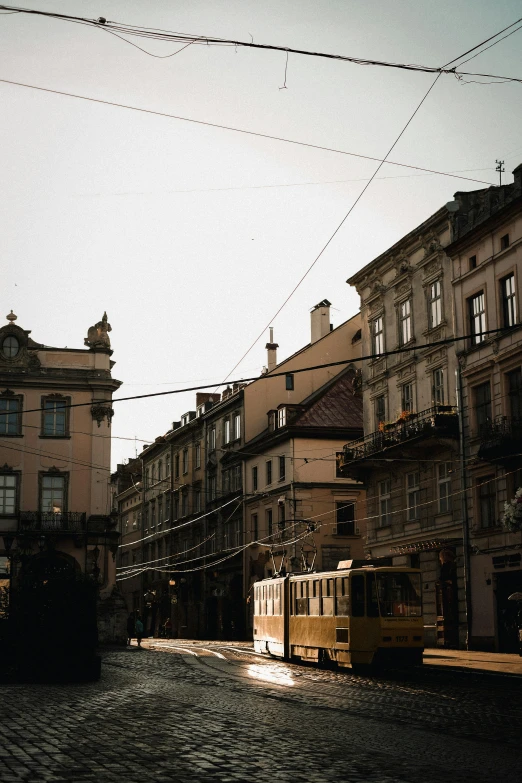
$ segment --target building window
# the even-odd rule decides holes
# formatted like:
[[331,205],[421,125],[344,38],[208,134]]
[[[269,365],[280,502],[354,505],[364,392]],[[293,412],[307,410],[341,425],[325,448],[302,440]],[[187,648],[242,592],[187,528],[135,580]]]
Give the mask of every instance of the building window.
[[68,412],[70,404],[70,398],[54,399],[44,397],[42,400],[42,430],[41,435],[44,437],[66,437],[69,435],[68,428]]
[[181,516],[186,516],[188,513],[188,493],[185,489],[181,495]]
[[265,513],[266,523],[266,527],[268,536],[271,536],[273,531],[273,516],[272,509],[266,509]]
[[429,305],[430,311],[429,315],[430,319],[430,327],[433,328],[437,327],[442,321],[442,300],[441,281],[437,279],[430,287],[430,300]]
[[258,488],[258,467],[254,466],[251,471],[252,481],[252,492],[256,492]]
[[433,401],[435,405],[444,405],[444,372],[443,368],[437,368],[433,373]]
[[208,443],[209,451],[211,452],[215,451],[216,447],[216,431],[215,426],[212,426],[208,434]]
[[227,444],[229,443],[231,439],[230,430],[230,420],[225,418],[224,423],[224,443]]
[[165,499],[165,520],[168,521],[170,520],[171,503],[171,499],[169,494],[166,494]]
[[282,428],[286,426],[286,408],[284,407],[278,410],[278,428]]
[[208,486],[209,500],[216,500],[217,483],[215,474],[208,477]]
[[488,475],[477,479],[477,488],[479,511],[479,524],[481,528],[488,528],[496,526],[496,484],[494,475]]
[[177,493],[174,498],[173,511],[173,519],[176,520],[179,518],[179,497]]
[[155,528],[156,524],[156,506],[155,502],[151,502],[151,515],[150,524],[152,529]]
[[284,481],[285,479],[285,456],[279,456],[279,481]]
[[448,513],[451,509],[451,463],[441,463],[437,465],[438,491],[438,507],[439,513]]
[[407,344],[412,338],[411,308],[411,300],[408,299],[400,304],[399,309],[399,324],[400,344],[403,345]]
[[485,300],[484,292],[480,292],[472,297],[468,300],[471,335],[472,335],[471,340],[472,345],[480,344],[485,338],[484,333],[486,330],[486,323]]
[[294,390],[294,376],[292,373],[288,373],[285,377],[285,389],[288,391]]
[[188,473],[189,465],[189,453],[187,448],[185,448],[182,453],[182,464],[183,474],[187,474]]
[[242,468],[241,464],[232,467],[232,487],[233,491],[240,491],[242,488]]
[[387,479],[378,483],[379,518],[379,525],[382,527],[391,524],[391,480]]
[[257,542],[259,536],[258,521],[258,516],[257,514],[253,514],[251,518],[251,523],[253,542]]
[[355,533],[355,504],[352,502],[343,501],[345,502],[336,502],[336,525],[337,535],[344,535],[353,536]]
[[511,419],[520,423],[522,423],[522,369],[520,367],[508,373],[507,374],[507,380],[509,404],[509,411]]
[[474,387],[473,391],[475,415],[475,420],[477,432],[480,435],[484,427],[490,422],[492,417],[491,394],[491,387],[489,381]]
[[504,234],[500,239],[500,249],[503,250],[507,249],[510,245],[509,234]]
[[501,293],[502,303],[503,325],[505,327],[513,326],[517,323],[516,308],[515,277],[514,274],[511,274],[501,280]]
[[166,478],[170,477],[171,470],[170,469],[170,454],[167,454],[165,460]]
[[407,504],[407,517],[408,521],[415,520],[418,518],[419,514],[420,492],[419,472],[413,472],[406,474]]
[[179,478],[180,472],[180,461],[179,454],[178,452],[175,456],[174,463],[174,476],[175,478]]
[[201,445],[198,441],[195,445],[195,468],[198,469],[201,467]]
[[239,440],[241,436],[241,417],[239,413],[234,414],[234,440]]
[[410,413],[414,411],[413,392],[413,383],[407,383],[402,386],[401,391],[401,397],[402,411],[410,412]]
[[0,515],[12,515],[16,513],[17,507],[17,475],[7,474],[0,474]]
[[5,357],[11,359],[16,357],[20,349],[20,344],[16,337],[12,335],[8,335],[3,341],[2,346],[2,351]]
[[228,470],[223,470],[222,473],[222,492],[224,495],[229,493],[231,488],[230,479],[230,471]]
[[40,509],[42,512],[59,514],[66,510],[66,476],[53,476],[45,475],[41,477],[41,486]]
[[385,421],[386,415],[386,402],[385,395],[381,395],[375,399],[374,404],[376,427],[378,428],[381,423]]
[[158,528],[160,528],[164,520],[163,519],[163,500],[162,496],[160,496],[157,503],[158,513],[157,520]]
[[159,460],[158,465],[158,481],[162,481],[163,479],[163,464],[162,460]]
[[372,322],[372,332],[373,350],[373,354],[378,355],[384,353],[384,320],[382,315]]
[[11,396],[7,397],[0,397],[0,435],[16,436],[21,434],[21,424],[22,398],[18,396]]
[[472,270],[476,268],[477,266],[477,259],[476,255],[474,255],[469,258],[469,270]]
[[270,460],[266,462],[266,485],[270,485],[272,482],[272,461]]
[[194,512],[198,514],[201,510],[201,492],[199,488],[198,488],[194,490],[193,497]]

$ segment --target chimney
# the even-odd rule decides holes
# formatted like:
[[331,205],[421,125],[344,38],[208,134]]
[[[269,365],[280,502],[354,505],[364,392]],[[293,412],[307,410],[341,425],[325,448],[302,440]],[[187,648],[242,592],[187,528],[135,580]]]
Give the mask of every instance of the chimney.
[[277,352],[278,344],[274,344],[273,331],[273,327],[270,327],[270,341],[266,344],[265,348],[267,349],[267,364],[268,372],[272,371],[277,365]]
[[331,303],[326,299],[324,299],[314,307],[311,313],[311,343],[316,342],[330,332],[332,329],[330,322],[330,309]]

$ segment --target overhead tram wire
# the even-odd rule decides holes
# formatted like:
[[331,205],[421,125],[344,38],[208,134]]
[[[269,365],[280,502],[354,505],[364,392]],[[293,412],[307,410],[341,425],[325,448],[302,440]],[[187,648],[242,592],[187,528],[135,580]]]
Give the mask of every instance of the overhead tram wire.
[[[0,5],[0,10],[45,17],[59,21],[63,21],[88,26],[112,35],[152,57],[162,59],[173,57],[191,45],[218,46],[237,47],[279,52],[320,58],[349,63],[357,65],[383,67],[423,73],[451,74],[455,75],[455,68],[447,69],[454,60],[444,66],[438,67],[407,63],[400,63],[320,52],[268,44],[257,44],[252,41],[242,41],[203,35],[194,35],[137,26],[108,20],[102,17],[95,19],[4,5]],[[125,35],[159,41],[186,44],[182,48],[167,55],[159,55],[146,50],[124,37]],[[522,17],[466,52],[471,53],[521,22]],[[516,81],[522,80],[512,77],[488,75],[494,78]],[[464,75],[485,75],[465,73]]]
[[[409,126],[439,79],[441,75],[441,70],[421,100],[384,157],[380,162],[373,174],[351,206],[346,214],[310,265],[278,309],[268,322],[263,328],[260,333],[225,378],[224,381],[233,373],[250,352],[283,309],[315,266],[353,211],[356,206],[370,186],[391,153]],[[477,48],[477,46],[448,62],[444,67],[450,65]]]
[[[161,565],[157,567],[151,566],[142,568],[142,564],[138,563],[123,567],[127,569],[116,580],[122,581],[139,575],[145,571],[159,571],[163,573],[187,573],[204,570],[211,568],[234,557],[254,544],[259,544],[269,547],[274,545],[263,543],[268,539],[275,538],[280,532],[274,532],[265,538],[251,541],[234,549],[233,553],[227,556],[195,568],[185,569],[176,569],[175,566],[191,560],[179,561],[170,565]],[[315,515],[304,520],[298,520],[291,524],[285,529],[289,530],[302,522],[306,522],[335,513],[334,509]],[[494,482],[504,480],[506,476],[512,475],[517,472],[514,470],[501,476],[497,476],[482,482],[481,486]],[[309,536],[309,530],[292,540],[283,542],[282,546],[289,546]],[[192,560],[206,559],[213,556],[218,556],[223,553],[231,550],[223,549],[216,553],[207,553]],[[317,532],[323,527],[328,527],[337,523],[333,522],[320,522],[313,532]],[[438,502],[438,497],[417,505],[418,509]],[[379,519],[380,513],[356,520],[360,522]],[[408,506],[389,512],[394,515],[407,512]],[[468,490],[460,489],[447,496],[454,497],[462,494]],[[178,557],[184,553],[176,553],[166,557]],[[150,563],[158,562],[167,558],[158,558]],[[353,506],[358,503],[367,501],[354,501]]]
[[[274,315],[262,330],[258,336],[225,378],[225,381],[240,364],[249,353],[286,305],[328,247],[343,225],[372,182],[394,148],[412,121],[433,88],[440,77],[442,70],[441,70],[425,94],[402,130],[390,148],[384,159],[381,160],[376,170],[331,236],[308,268]],[[448,62],[443,68],[445,68],[461,59],[465,56],[499,35],[508,28],[504,29],[480,44],[467,51],[458,57]],[[522,18],[513,23],[510,27],[522,20]]]
[[[263,375],[218,382],[217,386],[233,383],[239,384],[285,376],[289,374],[297,374],[314,370],[356,363],[395,355],[411,351],[412,347],[402,348],[367,355],[359,357],[352,357],[342,360],[315,365],[302,368],[288,369],[278,372],[271,372]],[[117,398],[111,400],[103,399],[82,403],[65,404],[62,409],[90,406],[95,402],[114,403],[164,396],[202,390],[216,387],[216,382],[203,385],[171,390]],[[478,334],[467,334],[461,336],[448,338],[427,343],[416,345],[413,350],[418,351],[439,346],[476,338]],[[501,336],[512,332],[517,326],[480,331],[481,336],[492,334]],[[39,412],[46,409],[41,407],[32,409],[22,410],[22,415],[34,412]],[[0,416],[9,414],[7,412],[0,412]]]
[[491,186],[496,184],[489,181],[468,177],[461,175],[398,162],[361,154],[324,146],[259,132],[181,116],[159,111],[82,95],[20,82],[8,79],[0,78],[0,83],[2,83],[46,93],[53,94],[76,99],[161,117],[219,129],[294,145],[375,162],[386,163],[390,165],[422,172],[471,182]]

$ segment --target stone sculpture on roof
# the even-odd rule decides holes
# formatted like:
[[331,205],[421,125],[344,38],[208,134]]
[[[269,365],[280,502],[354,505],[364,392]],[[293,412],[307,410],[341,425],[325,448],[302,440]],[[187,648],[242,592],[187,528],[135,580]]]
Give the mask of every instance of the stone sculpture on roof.
[[108,333],[112,330],[107,318],[107,314],[105,311],[101,321],[92,326],[88,329],[88,336],[84,339],[84,344],[90,348],[95,349],[110,349],[110,339]]

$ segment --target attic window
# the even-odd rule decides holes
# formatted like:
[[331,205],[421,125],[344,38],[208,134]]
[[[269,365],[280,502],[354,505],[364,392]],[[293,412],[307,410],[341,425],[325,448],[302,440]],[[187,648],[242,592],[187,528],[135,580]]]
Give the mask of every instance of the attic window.
[[469,258],[469,269],[471,270],[476,268],[477,264],[477,259],[476,255],[474,255]]
[[509,234],[506,234],[500,238],[500,246],[501,250],[504,250],[508,248],[510,243],[509,240]]
[[358,329],[352,338],[352,344],[353,344],[361,340],[361,329]]
[[293,373],[287,373],[285,377],[285,386],[286,390],[294,390],[294,377]]
[[281,428],[286,426],[286,408],[284,407],[278,410],[278,428]]

